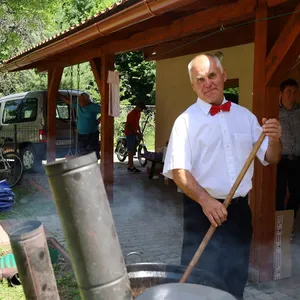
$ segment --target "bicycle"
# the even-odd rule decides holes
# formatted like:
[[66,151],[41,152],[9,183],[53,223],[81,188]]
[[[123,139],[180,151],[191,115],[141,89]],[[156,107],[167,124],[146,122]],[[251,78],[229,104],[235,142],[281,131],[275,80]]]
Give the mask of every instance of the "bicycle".
[[10,138],[1,137],[0,141],[1,140],[4,140],[3,141],[0,145],[0,180],[6,180],[10,186],[11,187],[15,186],[20,180],[23,174],[23,164],[21,159],[17,153],[15,152],[4,152],[3,147],[6,143],[14,141]]
[[[126,136],[118,137],[117,144],[115,149],[115,153],[117,157],[120,162],[124,162],[126,159],[128,155],[127,148],[127,141]],[[138,142],[137,153],[137,157],[139,162],[142,167],[146,166],[147,162],[147,161],[144,156],[147,151],[147,148],[143,138],[141,138]],[[152,116],[149,112],[143,126],[141,133],[143,134],[149,119]],[[122,124],[125,125],[125,122]]]

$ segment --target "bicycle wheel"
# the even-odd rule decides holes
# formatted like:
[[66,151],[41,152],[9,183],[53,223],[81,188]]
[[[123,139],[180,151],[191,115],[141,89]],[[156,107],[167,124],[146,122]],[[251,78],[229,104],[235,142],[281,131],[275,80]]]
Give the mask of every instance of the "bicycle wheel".
[[5,160],[1,162],[1,174],[2,179],[6,179],[11,188],[12,187],[15,186],[20,180],[22,176],[23,172],[23,166],[22,162],[20,158],[17,153],[12,152],[7,153],[3,154],[3,160]]
[[116,151],[115,152],[117,157],[120,162],[124,162],[126,160],[127,156],[127,150],[124,145],[122,141],[118,141],[116,148]]
[[138,160],[141,166],[146,166],[147,162],[147,160],[144,156],[147,151],[147,149],[145,145],[143,144],[141,145],[139,145],[138,150]]

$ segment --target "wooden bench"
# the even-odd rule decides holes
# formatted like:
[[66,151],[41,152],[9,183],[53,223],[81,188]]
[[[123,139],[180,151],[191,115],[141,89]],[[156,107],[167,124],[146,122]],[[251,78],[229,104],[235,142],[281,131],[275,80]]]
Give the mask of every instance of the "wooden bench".
[[148,159],[146,160],[151,162],[151,166],[150,171],[148,178],[151,179],[153,178],[156,164],[159,164],[164,165],[164,162],[160,160],[159,160]]

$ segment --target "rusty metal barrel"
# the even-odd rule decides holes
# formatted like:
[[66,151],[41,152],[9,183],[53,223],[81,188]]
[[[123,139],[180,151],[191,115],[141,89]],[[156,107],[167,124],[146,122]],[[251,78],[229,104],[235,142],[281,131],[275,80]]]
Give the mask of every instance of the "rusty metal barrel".
[[21,280],[25,296],[27,300],[55,300],[59,299],[59,296],[56,283],[46,238],[43,226],[41,222],[36,220],[22,222],[8,232],[12,249],[16,262],[19,276]]
[[91,300],[128,300],[132,299],[130,284],[127,273],[124,260],[115,227],[97,159],[95,153],[92,153],[87,155],[64,159],[65,160],[47,164],[45,168],[48,178],[55,203],[61,222],[76,279],[79,287],[82,299]]

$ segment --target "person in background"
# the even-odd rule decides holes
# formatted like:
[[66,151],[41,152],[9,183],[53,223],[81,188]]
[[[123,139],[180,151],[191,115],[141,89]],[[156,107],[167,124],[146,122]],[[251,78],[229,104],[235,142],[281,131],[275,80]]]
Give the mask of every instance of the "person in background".
[[141,171],[134,166],[133,158],[136,152],[138,143],[142,139],[143,135],[140,128],[139,124],[141,113],[142,111],[146,109],[146,105],[142,102],[137,102],[135,108],[131,111],[128,113],[125,125],[125,133],[127,141],[128,161],[128,167],[127,169],[129,172],[138,173]]
[[248,201],[248,193],[252,187],[253,163],[249,169],[234,196],[228,210],[224,207],[223,203],[260,135],[263,131],[267,136],[257,154],[258,158],[264,165],[278,162],[281,154],[281,145],[280,140],[281,130],[279,122],[275,119],[262,118],[263,128],[259,124],[257,118],[245,108],[229,101],[224,98],[224,83],[226,79],[226,74],[218,58],[207,54],[203,54],[194,58],[188,65],[191,84],[198,97],[197,101],[178,117],[174,123],[166,154],[163,175],[173,180],[184,194],[184,231],[181,264],[188,265],[196,252],[206,233],[211,225],[218,227],[203,253],[196,267],[207,271],[224,281],[230,293],[239,299],[243,299],[243,293],[248,277],[248,269],[250,249],[252,234],[252,221],[251,212]]
[[300,175],[300,104],[296,103],[296,95],[299,89],[297,82],[293,79],[287,79],[281,83],[280,88],[279,118],[282,129],[282,134],[281,139],[283,147],[282,156],[277,168],[277,189],[276,210],[284,210],[287,186],[290,194],[286,208],[294,210],[294,217],[296,217],[300,202],[300,181],[299,183]]
[[[101,113],[101,106],[95,103],[91,102],[89,95],[86,93],[81,93],[78,97],[78,112],[77,109],[77,101],[72,101],[73,108],[75,108],[77,112],[78,120],[77,128],[78,132],[78,140],[79,154],[82,155],[93,152],[96,152],[97,158],[100,159],[99,127],[100,119],[96,117]],[[66,97],[61,93],[59,93],[63,100],[64,101],[69,104],[71,103],[70,98]]]

